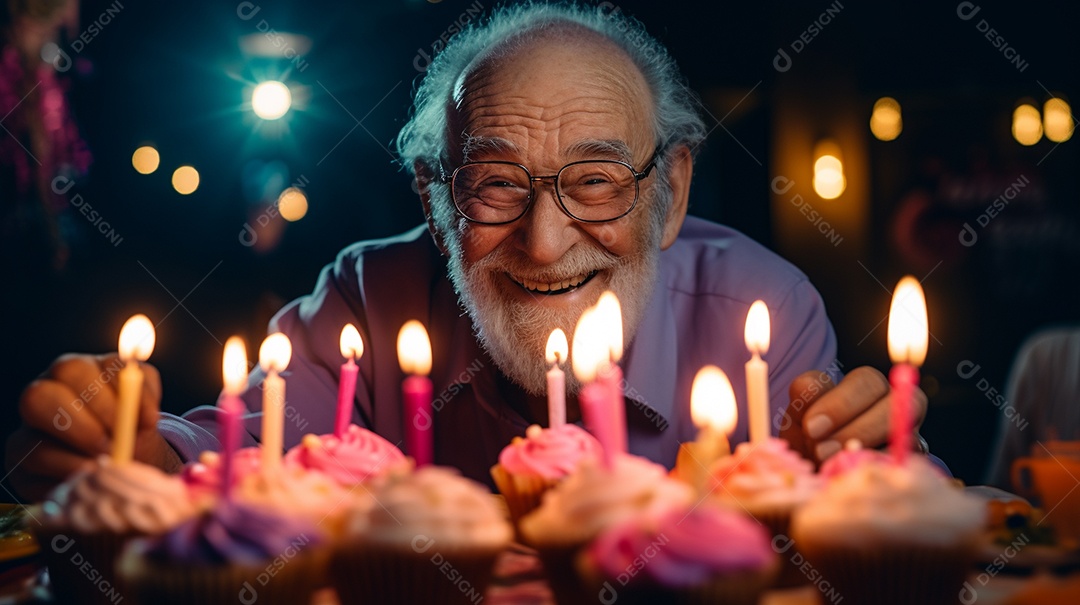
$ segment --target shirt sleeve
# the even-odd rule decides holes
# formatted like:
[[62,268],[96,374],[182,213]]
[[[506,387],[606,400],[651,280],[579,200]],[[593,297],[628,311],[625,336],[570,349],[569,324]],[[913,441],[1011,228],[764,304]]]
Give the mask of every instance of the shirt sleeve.
[[835,332],[827,315],[820,293],[804,278],[793,287],[789,294],[773,314],[770,350],[783,351],[783,355],[778,359],[770,360],[770,398],[773,417],[778,418],[787,408],[789,404],[802,405],[807,403],[800,398],[794,402],[790,402],[789,387],[796,377],[807,371],[818,370],[827,373],[834,383],[839,382],[842,376],[841,367],[836,357],[837,348]]

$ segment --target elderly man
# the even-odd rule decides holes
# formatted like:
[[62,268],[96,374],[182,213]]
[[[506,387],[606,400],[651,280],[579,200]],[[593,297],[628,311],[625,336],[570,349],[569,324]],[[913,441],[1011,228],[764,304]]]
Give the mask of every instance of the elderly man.
[[[285,444],[297,443],[304,433],[332,431],[341,327],[351,321],[366,340],[352,420],[401,445],[405,421],[433,425],[436,463],[458,466],[468,476],[484,481],[501,448],[532,423],[546,424],[544,350],[548,334],[558,326],[570,335],[581,312],[609,288],[623,301],[626,353],[624,361],[629,450],[671,466],[680,443],[695,436],[688,405],[692,376],[706,363],[727,369],[741,403],[745,402],[743,325],[750,303],[762,298],[772,311],[773,339],[766,358],[770,365],[773,428],[809,457],[823,459],[836,452],[849,437],[880,446],[887,436],[888,384],[877,370],[855,369],[836,385],[835,338],[818,294],[797,269],[732,229],[686,216],[695,153],[706,131],[672,58],[636,21],[594,8],[527,6],[502,9],[483,25],[458,35],[433,61],[416,95],[414,114],[397,139],[402,161],[415,175],[428,224],[395,238],[354,244],[323,271],[313,293],[284,307],[269,326],[290,336],[295,351],[289,369]],[[21,403],[24,425],[8,442],[8,467],[30,452],[11,474],[22,494],[33,496],[107,448],[116,399],[111,385],[90,390],[110,359],[68,355],[26,390]],[[151,370],[143,394],[137,457],[168,469],[216,445],[213,407],[196,408],[182,418],[158,414],[160,382]],[[432,333],[435,397],[431,418],[402,418],[395,341],[398,329],[408,319],[420,319]],[[252,411],[260,408],[261,376],[256,370],[244,398]],[[59,431],[51,421],[59,408],[72,415],[72,430]],[[733,440],[746,439],[747,413],[743,407]],[[260,431],[257,413],[246,422],[252,443]],[[576,404],[569,404],[568,420],[581,419]],[[920,396],[916,416],[922,418],[926,400]]]

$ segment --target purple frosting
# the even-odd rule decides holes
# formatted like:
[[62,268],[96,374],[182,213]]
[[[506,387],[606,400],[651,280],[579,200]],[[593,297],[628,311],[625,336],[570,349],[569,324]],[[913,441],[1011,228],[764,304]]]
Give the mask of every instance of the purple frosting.
[[153,561],[165,564],[176,563],[217,565],[230,563],[259,564],[282,556],[291,557],[300,551],[323,542],[323,536],[314,525],[300,518],[284,516],[263,508],[241,503],[220,501],[217,505],[166,533],[150,540],[145,554]]

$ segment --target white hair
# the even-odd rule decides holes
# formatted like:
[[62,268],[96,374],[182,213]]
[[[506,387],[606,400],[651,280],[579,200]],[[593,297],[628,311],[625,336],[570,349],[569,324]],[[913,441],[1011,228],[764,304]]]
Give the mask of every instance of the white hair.
[[[435,56],[416,92],[412,116],[399,133],[395,144],[404,167],[415,175],[415,163],[421,163],[437,175],[437,167],[448,159],[448,142],[461,133],[448,133],[448,110],[456,82],[473,60],[490,49],[531,32],[540,32],[567,25],[586,29],[608,39],[624,51],[641,72],[651,92],[654,110],[653,127],[657,144],[669,151],[678,145],[687,145],[693,156],[706,134],[705,124],[697,110],[699,100],[686,84],[674,60],[663,45],[647,33],[643,25],[608,2],[595,6],[560,3],[530,3],[497,8],[486,20],[469,26],[451,38],[446,47]],[[662,179],[667,176],[670,156],[657,157],[657,167]]]

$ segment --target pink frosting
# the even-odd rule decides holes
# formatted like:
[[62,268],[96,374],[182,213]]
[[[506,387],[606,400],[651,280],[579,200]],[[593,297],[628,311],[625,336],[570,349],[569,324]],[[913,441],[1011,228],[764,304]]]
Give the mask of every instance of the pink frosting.
[[770,438],[760,443],[740,443],[732,455],[718,460],[711,469],[710,490],[722,499],[735,499],[745,506],[780,506],[795,505],[804,501],[817,492],[820,486],[819,480],[814,474],[813,464],[791,449],[784,439]]
[[[210,451],[205,451],[200,454],[198,461],[188,463],[183,469],[180,476],[185,485],[192,500],[200,500],[204,498],[213,498],[220,494],[221,484],[221,457],[219,453]],[[234,487],[241,483],[245,477],[259,472],[261,468],[261,449],[256,447],[238,449],[233,458],[232,485]]]
[[330,434],[319,436],[307,434],[300,443],[285,454],[285,463],[309,470],[318,470],[330,476],[343,485],[352,486],[382,474],[390,467],[405,462],[405,456],[400,450],[388,441],[375,433],[356,425],[350,425],[342,439]]
[[653,518],[635,517],[616,525],[600,534],[588,547],[585,555],[593,567],[609,580],[630,581],[673,587],[697,586],[714,577],[746,570],[758,570],[768,565],[776,556],[770,546],[767,532],[754,521],[739,512],[719,506],[703,504],[689,511],[684,507],[672,508]]
[[499,463],[509,472],[514,474],[540,476],[550,480],[562,478],[574,470],[581,459],[600,455],[601,447],[598,441],[590,434],[576,425],[567,424],[556,428],[544,429],[537,425],[532,425],[527,428],[525,438],[516,437],[500,454]]
[[888,454],[874,449],[864,449],[859,441],[853,439],[848,442],[843,450],[837,453],[822,463],[818,474],[825,479],[832,479],[867,464],[890,462],[891,458]]

